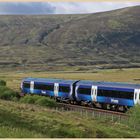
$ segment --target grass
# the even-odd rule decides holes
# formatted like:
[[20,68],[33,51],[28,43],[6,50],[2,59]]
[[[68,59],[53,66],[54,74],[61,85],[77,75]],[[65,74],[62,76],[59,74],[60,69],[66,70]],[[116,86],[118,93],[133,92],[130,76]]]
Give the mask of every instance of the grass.
[[[127,121],[121,124],[116,122],[116,124],[110,120],[104,119],[100,119],[82,116],[77,112],[63,112],[52,109],[46,107],[55,106],[57,105],[51,100],[47,98],[40,96],[26,96],[21,98],[19,102],[8,101],[0,100],[0,137],[18,138],[27,137],[42,137],[40,138],[47,137],[65,137],[69,138],[74,137],[84,138],[93,137],[93,138],[98,137],[105,137],[109,138],[110,137],[114,138],[118,137],[121,138],[126,137],[124,138],[131,137],[140,137],[139,130],[139,126],[133,124],[139,123],[139,120],[133,118],[137,118],[137,114],[139,115],[139,107],[136,109],[138,113],[135,113],[135,109],[131,111],[134,117]],[[110,70],[89,72],[80,72],[76,73],[72,72],[27,72],[29,73],[14,72],[0,73],[0,79],[5,80],[8,87],[4,86],[1,86],[0,91],[0,96],[7,97],[3,99],[14,100],[15,101],[16,96],[12,96],[19,90],[21,80],[25,77],[37,77],[54,78],[75,79],[79,79],[107,81],[123,82],[140,83],[139,78],[140,80],[140,69],[125,69],[121,70],[119,69]]]
[[131,127],[127,126],[126,124],[122,124],[114,123],[109,120],[96,120],[93,118],[82,116],[77,112],[62,112],[44,107],[39,106],[35,105],[25,104],[17,102],[15,102],[0,100],[0,133],[0,137],[39,137],[47,137],[52,137],[50,138],[57,137],[65,137],[69,138],[76,137],[80,138],[82,137],[86,138],[91,137],[117,137],[121,138],[126,137],[140,137],[139,131],[135,130]]
[[0,75],[0,79],[4,80],[7,82],[7,86],[15,90],[19,91],[20,87],[20,83],[23,78],[28,77],[34,77],[51,78],[55,78],[72,79],[79,79],[88,80],[105,81],[122,82],[139,83],[140,83],[140,70],[139,68],[135,69],[137,68],[133,69],[123,69],[105,70],[100,70],[84,72],[74,72],[70,71],[64,72],[44,72],[1,72]]
[[0,16],[0,32],[4,33],[0,35],[0,55],[0,70],[20,70],[25,68],[27,70],[43,70],[41,71],[50,70],[64,70],[73,69],[72,67],[78,67],[78,69],[89,69],[87,70],[98,68],[107,69],[105,68],[132,67],[140,67],[140,63],[139,58],[140,54],[139,41],[139,22],[138,18],[140,6],[138,6],[112,11],[93,14],[85,14],[77,15],[79,14],[69,15],[53,15],[37,16],[33,15],[29,16],[11,16]]
[[41,96],[35,95],[33,96],[27,95],[23,97],[20,99],[20,102],[25,103],[32,104],[36,104],[41,106],[52,107],[56,107],[57,105],[57,103],[52,99],[51,99],[48,97]]
[[[2,85],[0,85],[0,99],[11,100],[15,101],[18,100],[19,96],[20,97],[18,93],[11,89],[6,86],[5,87],[6,83],[4,80],[2,83]],[[1,81],[2,81],[2,80],[1,79]],[[4,83],[4,84],[3,85],[3,83]]]
[[[13,101],[18,101],[22,103],[35,104],[43,106],[52,107],[56,107],[57,105],[57,104],[54,100],[49,98],[49,97],[40,96],[36,95],[32,96],[33,95],[27,95],[21,98],[19,94],[19,92],[15,92],[15,91],[11,89],[6,86],[0,86],[0,99],[8,100]],[[5,83],[6,85],[6,82]]]

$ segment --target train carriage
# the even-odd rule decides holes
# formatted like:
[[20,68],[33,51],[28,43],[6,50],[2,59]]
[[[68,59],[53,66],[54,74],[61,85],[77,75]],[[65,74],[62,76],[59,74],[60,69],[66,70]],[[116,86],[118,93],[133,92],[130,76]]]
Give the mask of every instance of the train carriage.
[[77,102],[75,103],[81,104],[82,102],[86,103],[91,106],[93,106],[100,107],[106,109],[112,109],[119,110],[121,106],[122,110],[124,110],[135,105],[136,104],[140,104],[140,85],[134,84],[121,83],[107,82],[100,82],[90,81],[80,80],[82,81],[74,80],[69,80],[55,79],[35,78],[24,78],[21,84],[21,87],[22,93],[27,94],[34,94],[51,96],[60,101],[68,101],[72,103]]
[[21,88],[23,93],[28,94],[32,94],[43,95],[52,96],[52,97],[56,96],[57,93],[56,92],[54,89],[55,87],[55,83],[57,83],[61,81],[60,79],[53,79],[37,78],[25,78],[22,82]]
[[101,82],[98,86],[98,94],[97,98],[98,102],[112,104],[120,105],[130,107],[139,102],[139,96],[140,92],[136,93],[137,89],[140,89],[140,86],[129,84],[119,83],[105,82]]
[[64,100],[69,99],[74,100],[73,96],[74,90],[74,86],[77,81],[78,80],[68,80],[56,79],[52,79],[36,78],[25,78],[22,83],[21,88],[23,93],[28,94],[32,94],[45,95],[49,96],[54,97],[59,100]]
[[77,83],[76,88],[76,94],[75,94],[77,102],[78,101],[83,101],[89,103],[91,103],[96,106],[97,104],[101,106],[102,108],[107,109],[108,104],[109,106],[109,108],[113,108],[117,110],[120,108],[118,107],[122,107],[123,109],[124,110],[135,105],[136,104],[140,104],[140,85],[134,84],[117,83],[109,82],[101,82],[85,81],[81,81]]

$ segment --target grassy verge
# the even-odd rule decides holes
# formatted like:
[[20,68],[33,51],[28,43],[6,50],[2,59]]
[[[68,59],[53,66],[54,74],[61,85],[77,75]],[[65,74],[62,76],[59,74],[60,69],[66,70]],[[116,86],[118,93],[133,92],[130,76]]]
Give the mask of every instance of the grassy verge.
[[[23,77],[31,76],[34,77],[58,78],[73,79],[83,79],[96,80],[111,79],[105,81],[125,81],[127,80],[133,82],[140,79],[139,69],[135,70],[121,70],[123,71],[116,70],[93,73],[50,73],[9,73],[1,75],[0,74],[0,78],[7,81],[7,87],[5,86],[6,84],[0,85],[0,99],[5,99],[0,101],[0,137],[10,137],[8,138],[15,137],[15,138],[22,137],[42,137],[40,138],[47,137],[68,137],[66,138],[75,137],[100,137],[109,138],[107,137],[117,138],[115,137],[121,138],[125,137],[126,138],[131,137],[135,138],[140,137],[139,129],[140,119],[139,121],[140,107],[132,108],[129,113],[133,115],[128,121],[121,124],[117,123],[111,122],[111,120],[96,119],[88,117],[82,116],[78,113],[70,112],[62,112],[46,108],[46,106],[53,107],[57,104],[52,100],[46,97],[38,96],[26,96],[20,99],[15,91],[15,90],[19,91],[18,89],[20,86],[20,82]],[[19,101],[17,102],[11,102],[13,101]]]
[[20,99],[20,102],[24,103],[35,104],[42,106],[51,107],[56,107],[57,105],[56,101],[52,99],[51,99],[48,97],[40,96],[36,95],[30,96],[32,95],[27,95],[23,97]]
[[74,112],[61,112],[56,110],[50,109],[43,107],[30,104],[24,104],[19,102],[15,102],[0,100],[0,132],[0,137],[54,137],[65,137],[69,138],[74,137],[86,137],[84,138],[93,137],[120,137],[118,138],[125,137],[140,137],[139,131],[135,130],[127,125],[126,124],[122,124],[114,123],[109,120],[98,120],[93,118],[82,116],[78,113]]

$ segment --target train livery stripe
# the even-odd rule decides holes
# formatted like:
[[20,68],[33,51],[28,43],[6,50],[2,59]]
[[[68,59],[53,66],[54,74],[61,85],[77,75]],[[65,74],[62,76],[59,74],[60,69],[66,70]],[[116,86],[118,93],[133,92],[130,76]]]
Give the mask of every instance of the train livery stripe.
[[88,101],[92,101],[91,95],[78,94],[77,93],[78,100]]
[[121,105],[134,106],[134,101],[129,99],[113,98],[111,97],[97,96],[97,102],[102,103],[115,104]]

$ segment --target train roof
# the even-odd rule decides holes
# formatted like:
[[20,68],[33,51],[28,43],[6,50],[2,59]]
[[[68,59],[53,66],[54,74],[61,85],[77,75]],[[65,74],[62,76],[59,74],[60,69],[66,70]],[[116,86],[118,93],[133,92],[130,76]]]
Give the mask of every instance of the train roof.
[[140,89],[140,84],[125,83],[114,82],[110,82],[98,81],[90,81],[82,80],[78,82],[77,85],[82,85],[80,84],[85,85],[93,85],[97,86],[110,87],[122,88],[126,88],[131,89],[129,88],[134,89],[138,89],[136,88]]
[[62,80],[60,79],[53,79],[41,78],[37,78],[27,77],[29,78],[24,78],[23,81],[30,81],[43,82],[57,82]]
[[125,83],[113,82],[96,81],[94,81],[80,80],[78,83],[77,80],[72,80],[56,79],[40,78],[35,78],[27,77],[29,78],[24,78],[23,81],[32,81],[41,82],[56,83],[68,84],[72,84],[76,82],[77,82],[77,86],[78,85],[91,85],[89,86],[93,85],[97,86],[110,87],[121,88],[136,89],[140,89],[140,84]]
[[76,80],[63,80],[58,83],[61,83],[64,84],[62,83],[67,84],[72,84],[78,81]]
[[60,83],[71,84],[76,82],[78,80],[69,80],[59,79],[55,79],[41,78],[35,78],[27,77],[29,78],[24,78],[23,81],[31,81],[42,82],[46,82],[50,83],[48,82],[55,83],[55,82]]

